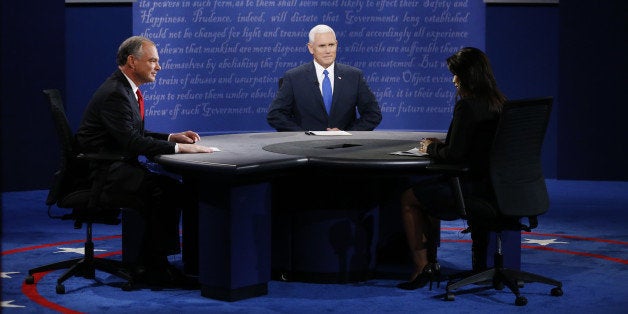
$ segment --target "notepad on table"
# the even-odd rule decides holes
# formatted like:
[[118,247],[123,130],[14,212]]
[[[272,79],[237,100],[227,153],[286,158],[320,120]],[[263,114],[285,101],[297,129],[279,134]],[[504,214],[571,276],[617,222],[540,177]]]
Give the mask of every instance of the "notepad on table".
[[344,131],[338,130],[340,131],[306,131],[305,134],[310,135],[329,136],[335,136],[348,135],[352,135],[351,133]]
[[411,156],[415,156],[420,157],[429,155],[426,153],[420,152],[420,150],[416,147],[409,150],[403,151],[398,151],[390,153],[392,155]]

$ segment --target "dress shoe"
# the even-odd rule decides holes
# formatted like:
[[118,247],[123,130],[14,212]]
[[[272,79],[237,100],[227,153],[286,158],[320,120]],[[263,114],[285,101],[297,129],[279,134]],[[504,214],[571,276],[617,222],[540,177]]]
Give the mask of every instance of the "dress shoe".
[[430,263],[424,267],[421,273],[416,276],[413,280],[405,282],[399,283],[397,287],[404,290],[415,290],[424,287],[429,281],[430,285],[430,291],[432,288],[432,284],[440,274],[440,265],[437,263]]
[[134,280],[139,283],[143,283],[149,286],[163,288],[170,288],[191,290],[200,289],[200,285],[197,278],[195,277],[185,275],[183,272],[174,266],[168,263],[165,264],[161,263],[158,265],[151,265],[144,267],[137,267],[135,273]]
[[198,282],[198,278],[193,276],[189,276],[185,274],[178,268],[172,265],[168,265],[166,271],[168,274],[168,278],[167,282],[174,287],[189,290],[193,290],[200,289],[200,283]]

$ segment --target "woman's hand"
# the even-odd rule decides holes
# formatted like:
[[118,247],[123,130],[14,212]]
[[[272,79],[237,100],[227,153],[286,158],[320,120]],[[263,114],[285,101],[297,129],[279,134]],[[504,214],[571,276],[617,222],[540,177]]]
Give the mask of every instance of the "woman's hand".
[[419,143],[419,151],[423,153],[427,153],[428,146],[433,143],[439,143],[440,141],[439,139],[433,138],[425,138],[427,139],[422,139]]

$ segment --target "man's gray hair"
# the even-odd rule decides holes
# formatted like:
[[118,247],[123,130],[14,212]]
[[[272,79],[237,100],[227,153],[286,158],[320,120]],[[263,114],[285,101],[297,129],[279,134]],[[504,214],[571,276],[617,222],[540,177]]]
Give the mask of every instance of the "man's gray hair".
[[333,29],[329,26],[322,24],[320,24],[315,26],[310,30],[309,35],[309,41],[310,43],[314,42],[316,33],[317,34],[328,33],[332,33],[335,38],[335,33]]
[[147,43],[155,45],[153,41],[145,37],[141,36],[132,36],[124,41],[119,47],[117,55],[116,60],[118,66],[122,66],[126,64],[129,55],[133,55],[137,57],[140,57],[142,53],[142,44]]

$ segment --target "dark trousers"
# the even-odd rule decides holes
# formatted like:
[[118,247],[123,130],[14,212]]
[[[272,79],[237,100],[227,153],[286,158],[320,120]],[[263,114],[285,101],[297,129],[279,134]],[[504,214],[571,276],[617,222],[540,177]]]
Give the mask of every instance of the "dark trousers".
[[104,206],[125,207],[131,210],[135,210],[140,214],[142,226],[137,226],[138,230],[143,230],[138,263],[148,263],[158,260],[163,260],[166,256],[180,253],[179,223],[180,223],[182,205],[176,202],[186,200],[182,186],[180,182],[170,177],[152,172],[139,163],[116,162],[105,166],[101,165],[94,172],[94,188],[100,196],[99,203]]
[[175,180],[169,177],[148,172],[143,181],[140,191],[140,196],[146,205],[138,210],[144,219],[145,229],[142,245],[142,256],[148,258],[159,258],[180,253],[179,223],[181,216],[181,208],[177,203],[177,197],[182,197],[181,184]]

